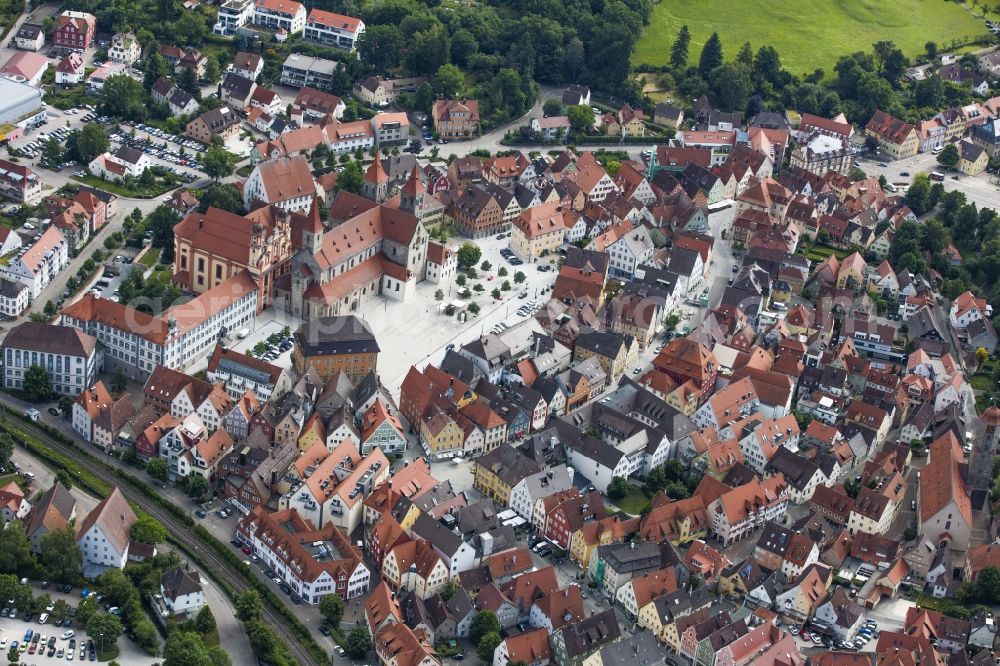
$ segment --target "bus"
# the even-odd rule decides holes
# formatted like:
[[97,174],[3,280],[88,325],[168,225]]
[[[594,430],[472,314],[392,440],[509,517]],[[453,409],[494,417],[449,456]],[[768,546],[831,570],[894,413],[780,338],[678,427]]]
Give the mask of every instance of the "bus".
[[929,179],[933,181],[944,181],[944,174],[938,171],[934,171],[929,175]]

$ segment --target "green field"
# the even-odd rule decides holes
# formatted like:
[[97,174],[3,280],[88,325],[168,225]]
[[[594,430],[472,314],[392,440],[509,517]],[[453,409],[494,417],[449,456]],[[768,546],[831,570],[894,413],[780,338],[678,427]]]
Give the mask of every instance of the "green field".
[[985,24],[961,4],[944,0],[826,0],[819,2],[790,0],[660,0],[632,56],[633,64],[663,65],[668,62],[670,48],[680,27],[687,24],[692,36],[689,52],[689,63],[696,64],[703,45],[714,30],[720,35],[726,60],[731,60],[744,42],[749,41],[755,49],[768,44],[777,47],[786,69],[795,74],[811,73],[818,66],[831,73],[839,56],[859,50],[868,50],[875,41],[891,40],[910,57],[923,52],[925,43],[933,39],[944,52],[953,38],[963,41],[986,34]]

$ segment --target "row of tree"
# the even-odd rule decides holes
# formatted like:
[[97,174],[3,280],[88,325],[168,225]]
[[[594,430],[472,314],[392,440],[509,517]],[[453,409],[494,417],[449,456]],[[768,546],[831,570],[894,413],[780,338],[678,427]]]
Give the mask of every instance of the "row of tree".
[[[771,45],[761,46],[755,51],[749,42],[742,44],[732,59],[725,59],[722,40],[716,32],[707,40],[696,60],[689,52],[691,36],[687,26],[682,26],[672,45],[667,71],[662,74],[661,87],[678,90],[682,97],[690,100],[706,93],[721,110],[744,112],[748,118],[765,109],[780,111],[789,109],[832,117],[842,112],[854,124],[865,124],[877,108],[912,122],[932,116],[943,106],[953,106],[972,100],[972,91],[966,87],[943,80],[935,74],[913,85],[902,77],[910,61],[890,39],[876,42],[870,51],[859,51],[843,56],[834,64],[831,77],[822,68],[800,77],[784,69],[778,51]],[[975,65],[975,57],[963,57],[962,66],[972,69]],[[927,45],[928,54],[936,52],[936,45],[931,41]]]

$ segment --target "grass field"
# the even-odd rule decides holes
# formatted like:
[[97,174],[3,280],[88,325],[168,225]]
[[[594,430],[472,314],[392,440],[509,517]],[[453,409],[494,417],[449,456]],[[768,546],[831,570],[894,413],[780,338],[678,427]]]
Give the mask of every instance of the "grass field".
[[922,52],[928,40],[936,41],[941,51],[945,50],[952,39],[972,38],[986,33],[985,25],[963,5],[945,0],[827,0],[820,2],[803,2],[794,0],[660,0],[632,56],[633,64],[662,65],[668,63],[670,48],[680,27],[687,24],[692,36],[689,51],[689,61],[696,65],[703,45],[713,31],[718,31],[726,60],[731,60],[744,42],[749,41],[755,50],[766,43],[775,46],[781,55],[783,65],[794,74],[809,73],[820,66],[830,75],[839,56],[859,50],[868,50],[875,41],[891,40],[910,57]]
[[639,515],[643,509],[649,502],[650,498],[642,488],[636,486],[632,486],[628,495],[624,498],[620,500],[612,501],[618,508],[627,513],[633,515]]

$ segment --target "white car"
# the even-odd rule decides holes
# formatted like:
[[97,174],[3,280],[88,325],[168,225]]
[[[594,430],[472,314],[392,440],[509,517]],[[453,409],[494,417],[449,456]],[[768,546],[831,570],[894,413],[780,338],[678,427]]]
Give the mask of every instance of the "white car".
[[74,637],[76,633],[72,630],[68,630],[61,635],[61,639],[63,640],[67,640]]

